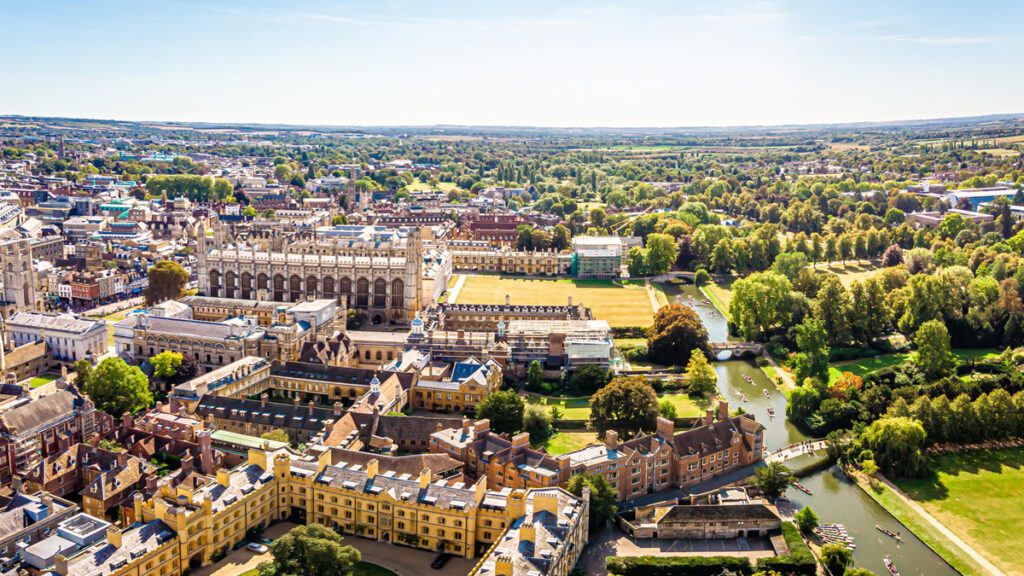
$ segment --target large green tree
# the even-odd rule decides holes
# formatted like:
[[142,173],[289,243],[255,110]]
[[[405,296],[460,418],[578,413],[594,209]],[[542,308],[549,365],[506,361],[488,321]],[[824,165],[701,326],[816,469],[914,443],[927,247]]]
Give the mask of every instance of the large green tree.
[[694,349],[687,364],[686,375],[686,391],[692,396],[709,396],[715,393],[717,386],[717,374],[715,370],[709,363],[702,351],[698,349]]
[[821,382],[828,382],[828,368],[829,352],[828,337],[823,324],[819,318],[808,318],[796,328],[796,338],[797,346],[800,351],[795,360],[795,369],[797,381],[802,382],[807,378],[811,378]]
[[270,548],[273,555],[273,561],[260,564],[258,568],[260,576],[353,576],[361,557],[357,549],[341,544],[342,538],[336,531],[317,523],[301,526],[297,526],[271,544]]
[[919,477],[927,471],[927,459],[923,451],[927,434],[919,421],[906,417],[887,416],[876,420],[863,431],[861,439],[864,447],[872,451],[875,461],[883,472],[908,477]]
[[956,365],[956,358],[952,353],[949,333],[945,325],[940,320],[932,320],[922,324],[914,336],[915,343],[917,347],[914,359],[920,369],[930,378],[939,378],[950,373]]
[[134,413],[153,405],[153,396],[149,389],[148,377],[136,366],[128,366],[124,360],[119,358],[106,358],[90,373],[84,387],[80,386],[83,392],[101,409],[113,416],[118,417],[127,412]]
[[181,365],[183,357],[182,354],[170,351],[165,351],[150,358],[150,363],[153,367],[153,375],[158,378],[168,380],[176,376],[178,367]]
[[658,413],[657,396],[651,386],[643,377],[618,377],[591,397],[591,415],[590,419],[592,427],[601,434],[610,429],[615,430],[625,438],[631,438],[643,430],[654,430]]
[[175,262],[165,260],[156,263],[148,272],[148,285],[144,292],[146,304],[151,306],[170,299],[177,299],[181,297],[188,282],[188,274],[181,265]]
[[523,400],[514,392],[510,390],[502,390],[486,396],[477,407],[477,417],[481,419],[488,419],[492,430],[498,433],[516,434],[522,429],[525,406]]
[[707,330],[697,314],[690,308],[677,303],[662,307],[655,315],[654,322],[649,331],[648,342],[648,356],[652,361],[666,365],[680,364],[691,356],[693,350],[700,350],[706,357],[711,355]]
[[823,566],[827,569],[829,574],[836,576],[843,575],[845,571],[852,563],[852,552],[843,545],[836,543],[831,543],[822,547],[819,559]]
[[786,488],[794,482],[794,480],[790,472],[782,462],[774,462],[764,467],[757,468],[755,472],[757,484],[762,493],[770,499],[774,499],[778,498],[785,492]]
[[598,474],[594,475],[583,473],[571,477],[566,487],[569,492],[577,496],[582,496],[584,487],[590,488],[590,501],[589,522],[590,530],[594,531],[603,527],[607,521],[612,519],[617,511],[617,493],[604,476]]
[[805,296],[793,290],[792,285],[786,277],[772,272],[760,272],[738,280],[732,285],[733,296],[729,308],[730,316],[740,335],[749,340],[759,340],[774,332],[788,328],[802,319],[807,307],[807,300]]

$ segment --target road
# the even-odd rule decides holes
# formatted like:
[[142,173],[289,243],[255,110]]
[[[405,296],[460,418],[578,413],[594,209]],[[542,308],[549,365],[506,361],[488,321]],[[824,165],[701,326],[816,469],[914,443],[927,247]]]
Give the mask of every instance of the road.
[[133,298],[102,305],[92,309],[79,312],[80,316],[89,316],[102,317],[123,310],[142,305],[145,301],[143,296]]

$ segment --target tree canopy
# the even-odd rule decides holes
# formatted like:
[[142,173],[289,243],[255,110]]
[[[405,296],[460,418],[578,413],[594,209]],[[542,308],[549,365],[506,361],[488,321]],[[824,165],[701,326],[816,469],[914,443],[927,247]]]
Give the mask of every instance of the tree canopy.
[[601,434],[610,429],[616,430],[624,438],[631,438],[642,430],[653,430],[658,416],[658,403],[656,394],[650,384],[643,377],[620,377],[613,380],[591,397],[591,426]]
[[118,417],[127,412],[134,413],[153,405],[153,396],[149,389],[149,381],[145,374],[136,366],[128,366],[124,360],[119,358],[106,358],[89,374],[84,386],[80,385],[80,389],[102,410],[113,416]]
[[654,318],[654,322],[649,331],[648,342],[648,356],[652,361],[666,365],[680,364],[691,357],[693,350],[700,350],[706,358],[711,355],[707,330],[697,314],[690,307],[675,303],[659,309]]
[[318,523],[313,523],[294,528],[270,545],[273,561],[260,564],[258,568],[260,576],[354,576],[357,563],[362,559],[359,551],[351,546],[342,545],[342,538],[337,532]]
[[486,396],[477,407],[477,418],[490,420],[490,429],[497,433],[516,434],[522,430],[525,406],[523,400],[514,392],[510,390],[502,390]]
[[144,292],[146,304],[151,306],[170,299],[177,299],[183,296],[185,287],[188,282],[188,274],[180,264],[172,261],[164,260],[157,263],[149,269],[148,274],[149,283]]

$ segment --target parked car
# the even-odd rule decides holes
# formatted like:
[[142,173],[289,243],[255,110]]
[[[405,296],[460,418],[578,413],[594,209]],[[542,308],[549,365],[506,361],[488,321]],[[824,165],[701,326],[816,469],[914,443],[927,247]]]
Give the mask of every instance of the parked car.
[[264,544],[270,546],[273,542],[273,540],[268,538],[262,537],[257,539],[259,540],[258,541]]
[[269,548],[266,546],[257,542],[251,542],[245,547],[250,551],[255,553],[262,554],[269,552]]
[[452,555],[448,553],[440,553],[431,564],[431,569],[440,569],[448,562]]

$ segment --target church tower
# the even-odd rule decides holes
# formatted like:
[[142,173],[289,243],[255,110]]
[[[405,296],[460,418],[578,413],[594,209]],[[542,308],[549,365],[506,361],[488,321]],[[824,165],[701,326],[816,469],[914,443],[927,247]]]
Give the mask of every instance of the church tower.
[[29,311],[37,309],[36,292],[36,281],[35,272],[31,256],[31,249],[27,240],[22,239],[6,243],[3,247],[2,258],[4,293],[4,300],[9,303],[15,305],[18,311]]

